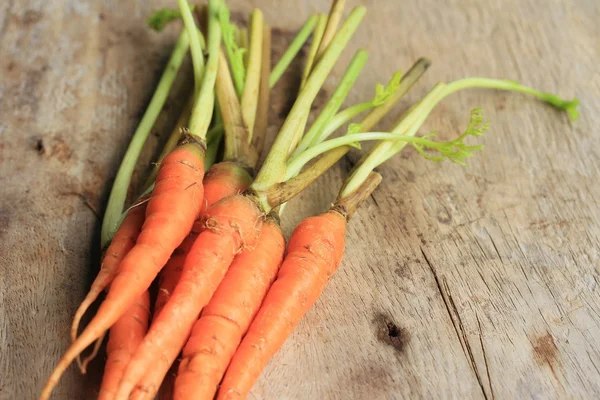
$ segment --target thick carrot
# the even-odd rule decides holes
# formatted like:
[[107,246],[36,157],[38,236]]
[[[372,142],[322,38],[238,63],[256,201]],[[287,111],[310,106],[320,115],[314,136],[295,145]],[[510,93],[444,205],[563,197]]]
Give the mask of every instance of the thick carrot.
[[203,310],[201,317],[195,324],[190,337],[183,351],[175,384],[174,399],[202,399],[213,400],[217,387],[225,371],[229,362],[276,275],[284,253],[285,241],[277,222],[269,219],[263,225],[259,243],[254,249],[248,248],[235,258],[226,275],[208,304]]
[[[207,304],[231,263],[235,255],[244,249],[254,247],[258,241],[263,221],[263,214],[253,199],[247,196],[237,195],[225,198],[212,205],[203,217],[205,228],[199,235],[187,256],[180,280],[168,302],[151,326],[148,333],[127,367],[121,382],[116,399],[127,399],[147,370],[161,367],[166,371],[183,347],[202,308]],[[154,393],[158,387],[140,387],[141,392]]]
[[146,208],[145,199],[140,199],[139,205],[131,208],[124,219],[119,228],[105,252],[100,271],[92,284],[89,292],[80,305],[76,312],[72,323],[71,332],[71,338],[73,342],[76,338],[81,319],[90,306],[98,297],[103,290],[112,282],[118,271],[118,266],[127,253],[134,247],[144,221]]
[[330,211],[324,214],[304,220],[294,231],[289,242],[286,256],[278,273],[277,278],[269,290],[258,312],[231,361],[218,391],[217,399],[242,399],[246,397],[254,383],[270,359],[283,344],[303,316],[319,297],[329,278],[339,266],[342,258],[345,244],[346,217],[336,211]]
[[147,290],[138,300],[136,304],[129,308],[123,316],[111,327],[107,347],[107,359],[102,382],[98,398],[100,400],[108,400],[112,398],[117,389],[122,373],[130,358],[142,340],[147,331],[150,314],[150,297]]
[[105,333],[148,288],[170,256],[188,234],[201,209],[203,198],[202,178],[204,173],[203,156],[204,148],[195,142],[182,144],[166,157],[161,166],[153,192],[147,204],[146,219],[136,244],[122,261],[119,267],[119,273],[112,282],[106,298],[100,307],[96,315],[82,333],[73,343],[60,360],[43,389],[40,399],[48,399],[52,390],[70,363],[88,346]]

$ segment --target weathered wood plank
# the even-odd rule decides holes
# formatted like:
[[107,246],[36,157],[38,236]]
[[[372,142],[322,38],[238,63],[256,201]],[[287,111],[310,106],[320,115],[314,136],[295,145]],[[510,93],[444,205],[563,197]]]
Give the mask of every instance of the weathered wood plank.
[[[425,127],[440,130],[440,137],[449,138],[466,124],[469,108],[481,107],[492,122],[492,130],[483,140],[487,148],[469,162],[469,168],[426,162],[410,149],[381,169],[385,182],[350,222],[346,260],[319,301],[267,369],[252,394],[255,399],[340,398],[596,398],[600,396],[600,297],[597,278],[600,272],[599,149],[598,127],[600,102],[600,39],[594,23],[600,19],[600,6],[594,1],[539,0],[490,2],[456,0],[442,4],[433,0],[397,2],[365,0],[369,12],[351,48],[365,47],[371,54],[366,68],[349,100],[353,102],[370,98],[375,83],[386,81],[396,68],[406,69],[420,55],[428,56],[435,62],[420,84],[382,125],[387,127],[409,102],[415,100],[437,81],[477,75],[513,78],[539,88],[582,98],[582,119],[571,125],[563,115],[523,96],[491,92],[471,92],[454,95],[436,110]],[[68,344],[68,325],[96,264],[99,220],[108,186],[172,45],[176,29],[157,36],[142,26],[149,11],[170,2],[41,2],[31,0],[0,3],[0,236],[0,265],[0,399],[34,398],[53,365]],[[326,2],[231,1],[229,6],[242,15],[259,5],[279,35],[288,38],[310,12],[328,10]],[[325,210],[355,157],[350,158],[289,206],[283,222],[287,233],[304,217]],[[98,369],[82,380],[73,367],[59,385],[55,398],[89,398],[97,388]],[[325,87],[329,93],[353,53],[347,50]],[[162,117],[157,133],[172,122],[173,111]],[[273,115],[283,108],[276,93]],[[161,141],[153,136],[151,146]]]

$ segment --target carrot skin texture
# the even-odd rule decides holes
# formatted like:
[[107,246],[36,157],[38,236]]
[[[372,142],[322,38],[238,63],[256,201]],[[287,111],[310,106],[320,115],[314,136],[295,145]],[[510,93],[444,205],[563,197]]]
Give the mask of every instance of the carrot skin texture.
[[158,317],[151,326],[147,335],[130,362],[121,381],[116,399],[129,399],[130,395],[137,385],[136,398],[139,392],[154,394],[158,388],[155,384],[149,387],[138,385],[146,373],[147,368],[160,368],[166,373],[184,345],[202,309],[209,301],[234,258],[243,248],[256,246],[264,219],[262,213],[254,201],[247,196],[237,195],[228,197],[217,202],[210,207],[203,218],[205,228],[199,235],[187,256],[179,282],[169,300]]
[[195,323],[190,337],[183,351],[175,384],[174,400],[182,400],[190,398],[212,400],[222,377],[245,332],[248,328],[275,276],[282,261],[285,247],[285,239],[277,223],[269,219],[263,226],[259,242],[254,249],[247,248],[235,258],[226,275],[208,304],[203,310],[200,319]]
[[124,315],[111,327],[107,347],[107,359],[102,382],[98,398],[100,400],[110,400],[116,391],[123,371],[132,355],[142,340],[147,331],[150,314],[150,297],[147,290],[139,299],[137,303],[130,307]]
[[203,189],[202,180],[204,173],[203,149],[195,143],[190,143],[179,146],[163,160],[152,195],[147,205],[145,222],[135,245],[119,265],[119,273],[112,282],[106,298],[95,316],[77,339],[64,354],[46,383],[40,396],[40,400],[47,400],[63,372],[76,357],[115,323],[138,298],[147,290],[158,273],[168,260],[171,254],[180,244],[189,233],[200,212],[203,199]]
[[84,314],[91,305],[98,297],[103,290],[107,288],[117,274],[119,265],[122,260],[126,255],[134,246],[143,224],[145,217],[146,204],[144,203],[131,209],[127,214],[105,252],[100,271],[92,284],[88,293],[78,308],[74,317],[71,332],[71,338],[73,342],[76,338],[80,321]]
[[320,296],[330,277],[340,265],[344,250],[346,226],[346,218],[334,210],[317,216],[309,218],[300,223],[293,233],[288,244],[287,254],[278,273],[277,278],[269,290],[258,312],[231,361],[218,391],[217,399],[244,399],[270,359],[283,344],[304,315]]

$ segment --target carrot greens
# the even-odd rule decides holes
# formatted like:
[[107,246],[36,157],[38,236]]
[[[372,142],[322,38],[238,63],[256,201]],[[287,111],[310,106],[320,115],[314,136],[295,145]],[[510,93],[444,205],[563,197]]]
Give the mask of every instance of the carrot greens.
[[302,27],[297,35],[290,44],[284,53],[273,68],[269,78],[269,87],[274,87],[294,58],[299,52],[306,41],[313,31],[318,20],[317,16],[314,15],[309,18]]
[[[414,136],[433,108],[447,96],[457,91],[474,88],[486,88],[519,92],[532,95],[558,109],[567,112],[571,119],[576,119],[578,115],[577,107],[579,103],[578,99],[565,100],[554,94],[538,91],[514,81],[483,78],[467,78],[448,83],[439,83],[418,103],[406,113],[392,132],[407,137]],[[349,194],[359,187],[373,169],[387,160],[402,149],[408,143],[415,143],[414,147],[423,155],[428,155],[424,151],[424,146],[442,153],[439,147],[426,146],[424,141],[420,143],[413,140],[400,140],[398,141],[384,141],[371,149],[361,166],[354,171],[341,192],[342,197]],[[487,128],[486,124],[481,125],[482,112],[478,110],[472,114],[470,127],[460,139],[483,131],[476,128]],[[443,150],[448,151],[454,150],[456,154],[456,162],[461,163],[463,159],[469,156],[469,146],[462,145],[457,142],[450,146],[450,150],[444,146]],[[432,160],[439,160],[438,156],[433,156]]]

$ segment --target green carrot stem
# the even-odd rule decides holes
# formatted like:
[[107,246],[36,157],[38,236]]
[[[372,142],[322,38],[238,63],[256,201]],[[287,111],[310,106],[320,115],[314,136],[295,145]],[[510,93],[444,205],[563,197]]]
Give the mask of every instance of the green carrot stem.
[[104,249],[111,240],[119,225],[132,175],[141,151],[153,125],[161,111],[184,58],[190,46],[190,42],[187,33],[182,32],[179,37],[149,105],[134,134],[115,178],[104,216],[101,233],[101,245]]
[[[421,59],[415,63],[401,79],[391,93],[387,100],[375,107],[369,113],[358,125],[363,132],[369,130],[374,126],[384,117],[394,104],[398,102],[403,95],[413,86],[430,65],[429,60]],[[298,162],[296,166],[292,166],[292,170],[288,172],[288,176],[291,176],[295,173],[299,173],[303,167],[302,162]],[[344,152],[339,156],[341,157],[350,150],[350,146],[340,147]],[[321,137],[315,145],[326,139],[330,134]],[[284,202],[278,209],[282,213],[286,205]],[[393,82],[394,78],[393,76],[390,82]],[[373,101],[369,102],[370,107]],[[391,85],[388,82],[388,87]]]
[[316,15],[309,17],[296,36],[288,47],[271,72],[269,79],[269,87],[273,88],[296,56],[313,31],[318,19]]
[[238,97],[242,96],[244,87],[245,71],[245,60],[244,62],[245,49],[239,47],[237,30],[236,25],[230,22],[230,14],[229,10],[225,4],[223,4],[219,14],[219,20],[221,25],[224,47],[225,47],[231,68],[233,79]]
[[[200,140],[205,141],[208,128],[211,120],[214,104],[214,91],[219,55],[219,49],[221,41],[221,28],[218,19],[221,0],[209,0],[209,12],[207,49],[209,54],[206,67],[206,71],[202,77],[201,85],[190,117],[189,128],[190,133],[198,137]],[[187,0],[178,0],[187,30],[190,36],[197,31]],[[189,15],[189,21],[186,22],[185,14]],[[196,58],[192,57],[193,64],[196,64]],[[194,49],[192,46],[191,50],[193,55]]]
[[[378,166],[381,162],[388,154],[389,149],[393,146],[394,142],[391,141],[387,142],[381,142],[376,145],[360,163],[347,180],[339,195],[340,199],[349,195],[360,186],[374,168]],[[418,114],[415,112],[420,108],[422,109],[429,106],[436,98],[441,91],[443,91],[444,85],[438,84],[420,101],[418,106],[408,113],[394,129],[393,132],[397,133],[406,131],[414,122]]]
[[330,136],[334,132],[338,129],[345,124],[349,122],[359,115],[373,108],[373,103],[369,101],[350,106],[341,111],[333,116],[328,122],[322,131],[320,132],[318,137],[314,138],[314,143],[317,143]]
[[251,147],[256,150],[257,162],[262,152],[267,131],[269,113],[270,103],[269,105],[270,93],[269,81],[271,60],[271,29],[269,25],[265,23],[263,29],[263,45],[261,73],[258,104],[257,113],[252,140]]
[[366,62],[369,54],[363,50],[358,50],[353,58],[341,79],[336,89],[324,108],[311,127],[299,143],[292,156],[298,155],[304,151],[312,144],[316,141],[324,127],[331,119],[339,109],[359,75]]
[[323,153],[340,146],[348,146],[359,147],[355,144],[362,141],[387,140],[394,140],[399,138],[399,136],[393,133],[385,132],[370,132],[366,133],[359,133],[349,134],[332,139],[327,140],[319,144],[309,148],[297,156],[289,160],[284,181],[298,174],[306,164]]
[[242,116],[241,108],[224,53],[220,50],[219,54],[218,75],[219,78],[216,84],[218,103],[219,101],[225,131],[224,160],[231,161],[240,162],[248,166],[254,167],[258,157],[257,151],[253,151],[253,147],[248,145],[248,139],[249,133]]
[[578,120],[579,114],[577,108],[579,101],[578,99],[569,100],[565,100],[554,94],[537,90],[523,85],[518,82],[511,80],[505,80],[485,78],[477,78],[471,78],[463,79],[452,82],[447,85],[447,93],[444,97],[459,90],[474,88],[485,88],[519,92],[531,95],[551,105],[559,110],[566,111],[572,121]]
[[363,131],[368,131],[372,129],[390,110],[404,95],[428,68],[431,63],[428,59],[420,58],[409,70],[402,78],[396,90],[392,92],[388,99],[377,105],[372,101],[362,103],[351,106],[337,113],[327,124],[313,144],[318,143],[324,140],[343,125],[349,122],[362,113],[371,110],[360,123],[361,127]]
[[186,0],[178,0],[181,16],[189,36],[191,55],[193,63],[195,89],[195,93],[198,94],[200,89],[204,66],[204,58],[200,38],[200,34],[197,29],[191,9]]
[[[446,84],[440,83],[435,86],[418,105],[408,112],[392,132],[406,136],[414,136],[435,106],[447,96],[459,90],[474,88],[487,88],[519,92],[532,95],[560,110],[567,112],[572,121],[578,117],[577,107],[579,103],[579,99],[565,100],[553,94],[536,90],[513,81],[484,78],[467,78]],[[377,145],[350,177],[340,193],[341,198],[348,195],[360,185],[372,170],[403,149],[407,141],[386,141]]]
[[300,92],[271,149],[263,167],[252,185],[253,189],[263,189],[284,179],[286,172],[286,159],[296,146],[300,138],[302,132],[298,135],[298,123],[305,119],[310,110],[311,105],[330,71],[348,42],[357,28],[365,13],[365,7],[358,7],[353,10],[337,33],[308,79],[305,86]]
[[327,47],[331,42],[336,32],[338,26],[340,22],[343,15],[343,10],[345,6],[346,0],[334,0],[327,18],[327,24],[325,28],[324,32],[317,51],[315,61],[318,62],[324,53]]
[[241,109],[243,118],[249,134],[247,140],[247,144],[251,143],[257,111],[261,69],[263,37],[263,26],[264,24],[262,12],[258,9],[253,9],[250,19],[250,37],[247,68],[243,93],[241,99]]
[[303,88],[309,75],[312,70],[320,43],[324,33],[327,23],[327,15],[323,14],[317,14],[317,21],[312,40],[311,44],[305,64],[301,81],[300,88],[301,90]]
[[[453,93],[464,89],[479,88],[484,88],[518,92],[531,95],[549,104],[559,110],[566,111],[571,120],[575,120],[580,116],[577,109],[579,99],[565,100],[554,94],[546,92],[542,92],[520,84],[511,80],[502,80],[486,78],[468,78],[455,81],[447,84],[444,90],[439,93],[437,98],[426,105],[424,105],[419,117],[413,124],[414,135],[436,105],[449,95]],[[388,153],[381,162],[382,163],[403,149],[406,143],[395,143],[388,152]]]

